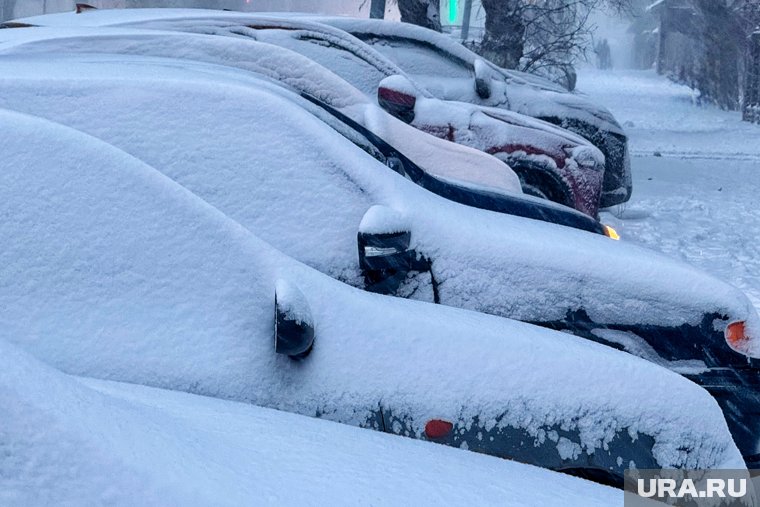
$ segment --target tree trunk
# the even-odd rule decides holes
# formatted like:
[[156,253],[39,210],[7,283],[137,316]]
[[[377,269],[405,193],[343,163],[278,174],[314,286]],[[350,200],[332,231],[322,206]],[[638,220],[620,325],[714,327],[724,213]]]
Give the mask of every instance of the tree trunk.
[[401,16],[401,21],[413,24],[441,32],[440,9],[440,0],[398,0],[398,5]]
[[522,0],[482,0],[481,4],[486,14],[485,27],[485,32],[480,50],[483,57],[504,68],[514,69],[518,67],[524,51],[525,37],[525,24],[523,18]]
[[371,0],[370,9],[370,18],[377,19],[384,19],[385,10],[386,6],[386,0]]

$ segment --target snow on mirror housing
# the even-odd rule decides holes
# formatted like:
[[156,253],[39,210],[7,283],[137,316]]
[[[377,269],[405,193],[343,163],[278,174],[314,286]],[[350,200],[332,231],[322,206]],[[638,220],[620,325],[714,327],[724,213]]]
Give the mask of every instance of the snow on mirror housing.
[[491,84],[492,75],[490,69],[484,60],[479,58],[474,61],[475,81],[475,87],[477,95],[482,99],[489,99],[492,93]]
[[410,248],[411,238],[410,228],[400,213],[386,206],[374,205],[366,212],[360,224],[357,238],[360,269],[365,277],[365,288],[370,291],[385,294],[393,294],[399,287],[410,271],[426,271],[430,269],[430,263]]
[[378,86],[378,95],[377,97],[379,105],[387,112],[406,123],[411,123],[414,119],[417,94],[413,84],[406,78],[400,75],[394,75],[386,78],[381,81]]
[[276,353],[286,355],[293,359],[302,359],[309,355],[312,349],[314,340],[314,326],[310,308],[304,295],[296,286],[287,281],[281,279],[276,281],[275,294],[275,310],[274,343]]

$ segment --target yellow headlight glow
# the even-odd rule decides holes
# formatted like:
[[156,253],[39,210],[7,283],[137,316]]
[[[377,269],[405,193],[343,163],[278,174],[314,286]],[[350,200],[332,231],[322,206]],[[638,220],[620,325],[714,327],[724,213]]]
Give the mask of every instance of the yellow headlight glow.
[[614,240],[620,240],[620,236],[615,229],[608,225],[603,225],[605,233],[605,235]]

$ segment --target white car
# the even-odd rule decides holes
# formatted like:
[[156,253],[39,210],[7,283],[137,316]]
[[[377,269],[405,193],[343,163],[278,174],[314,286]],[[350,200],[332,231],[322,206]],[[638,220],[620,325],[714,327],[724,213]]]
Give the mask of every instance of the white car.
[[[74,129],[16,112],[0,111],[0,168],[0,280],[0,337],[65,373],[169,389],[228,399],[461,447],[619,484],[622,472],[629,467],[737,468],[743,463],[717,404],[703,389],[676,374],[644,360],[577,338],[494,316],[373,294],[347,286],[287,257],[251,234],[252,224],[241,224],[160,172],[115,147]],[[261,92],[252,93],[265,115],[293,116],[294,106]],[[147,114],[136,91],[113,85],[108,101],[131,101],[136,116]],[[141,90],[142,98],[156,98],[168,73]],[[157,429],[164,426],[165,417],[144,409],[146,423]],[[279,222],[280,235],[292,239],[286,215]],[[217,166],[211,170],[242,184],[232,172]],[[323,134],[321,138],[333,150],[340,136]],[[179,95],[192,88],[179,86],[184,75],[176,74],[175,90]],[[139,124],[132,124],[136,140],[146,139]],[[285,160],[282,166],[269,165],[269,172],[288,171]],[[102,116],[105,122],[124,122],[124,118]],[[125,65],[124,74],[134,74],[138,67]],[[206,466],[224,466],[211,456]],[[228,95],[229,107],[243,97]],[[307,128],[312,122],[302,113],[299,118]],[[322,220],[315,216],[309,222],[318,229]],[[169,155],[179,153],[167,138]],[[73,396],[75,405],[92,399]],[[270,185],[261,178],[262,193]],[[64,408],[72,403],[55,399]]]
[[594,507],[622,505],[623,493],[588,481],[518,463],[250,405],[136,385],[65,375],[0,339],[0,403],[4,449],[0,455],[0,504],[7,506],[74,505],[145,506],[176,506],[307,505],[472,505]]
[[[429,192],[405,178],[416,166],[362,129],[338,122],[320,106],[248,72],[179,60],[152,60],[143,57],[92,55],[69,59],[42,53],[36,58],[0,57],[0,105],[54,120],[105,140],[152,165],[287,254],[335,278],[355,286],[513,318],[571,332],[630,352],[692,378],[716,395],[745,457],[757,453],[760,372],[749,358],[759,355],[757,341],[760,334],[757,313],[742,292],[689,266],[635,246],[564,227],[458,205]],[[250,58],[263,57],[277,48],[241,40]],[[224,45],[232,40],[208,36],[210,43]],[[391,158],[400,164],[399,175],[386,165]]]
[[[336,109],[388,141],[417,164],[436,180],[428,186],[424,178],[412,178],[415,182],[452,200],[485,209],[561,224],[599,234],[610,234],[610,229],[591,217],[567,207],[522,194],[520,179],[508,166],[491,156],[466,146],[459,146],[419,131],[388,114],[351,85],[330,71],[301,56],[279,48],[246,44],[246,39],[222,41],[211,38],[173,32],[161,33],[152,30],[120,29],[97,29],[31,28],[2,32],[3,54],[29,54],[52,51],[62,54],[114,53],[157,56],[204,61],[260,73],[300,93],[306,94]],[[590,171],[591,178],[571,179],[576,183],[583,179],[592,187],[601,181],[598,160],[594,155],[595,149],[549,132],[549,137],[559,139],[559,145],[554,146],[564,161],[563,168],[570,170],[584,159],[590,164],[584,171]],[[494,139],[496,144],[508,144],[501,131],[507,124],[493,118],[494,112],[479,111],[471,117],[472,127],[477,133],[467,133],[457,130],[457,135],[473,136],[474,140]],[[430,112],[418,117],[434,122],[436,117],[434,110],[444,107],[448,118],[458,123],[473,114],[472,106],[420,98],[418,110]],[[579,196],[580,208],[595,216],[599,193],[591,191]],[[531,164],[548,162],[548,155],[536,153],[528,157]],[[448,191],[451,186],[466,187],[471,190],[463,193]],[[434,184],[441,180],[450,184],[443,192]],[[521,152],[532,151],[530,147],[510,145]],[[324,30],[343,33],[329,27]]]
[[[142,19],[138,21],[134,10],[119,10],[102,15],[95,13],[84,17],[94,25],[142,28],[200,33],[252,39],[288,48],[317,62],[334,72],[398,117],[418,129],[438,137],[486,152],[508,163],[519,176],[523,188],[527,192],[574,208],[592,217],[597,217],[604,173],[605,161],[601,152],[585,139],[545,122],[503,109],[483,107],[468,103],[441,100],[434,97],[419,83],[413,83],[398,66],[350,34],[330,26],[292,17],[285,19],[252,14],[206,11],[206,18],[193,9],[139,9]],[[116,41],[108,41],[106,47],[96,44],[97,52],[103,52]],[[345,84],[336,84],[328,89],[338,94]],[[177,55],[187,58],[191,55],[184,52]],[[471,164],[470,170],[483,172]]]
[[[500,68],[485,60],[446,35],[407,23],[378,20],[317,16],[313,14],[272,13],[279,17],[306,18],[333,26],[353,35],[384,55],[438,98],[465,102],[508,110],[542,119],[577,133],[595,144],[604,154],[606,161],[604,188],[600,206],[605,207],[628,201],[632,192],[627,136],[610,112],[579,93],[571,93],[550,81],[531,74]],[[80,14],[71,12],[39,16],[17,20],[23,24],[31,24],[43,26],[99,26],[138,23],[156,19],[216,17],[240,18],[244,13],[196,10],[192,12],[176,9],[114,9],[110,10],[90,10]]]

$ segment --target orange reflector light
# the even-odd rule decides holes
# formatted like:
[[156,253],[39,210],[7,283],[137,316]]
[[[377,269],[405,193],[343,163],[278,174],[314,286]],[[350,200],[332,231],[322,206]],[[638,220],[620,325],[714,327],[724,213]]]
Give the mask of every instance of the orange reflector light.
[[604,231],[606,236],[614,240],[619,240],[620,236],[615,229],[608,225],[603,225]]
[[425,434],[427,438],[432,439],[438,439],[442,438],[446,436],[451,432],[453,428],[453,424],[448,421],[436,419],[428,421],[425,427]]
[[747,339],[745,332],[745,321],[738,321],[732,323],[728,325],[725,331],[725,337],[728,343],[733,346],[739,348],[743,347]]

